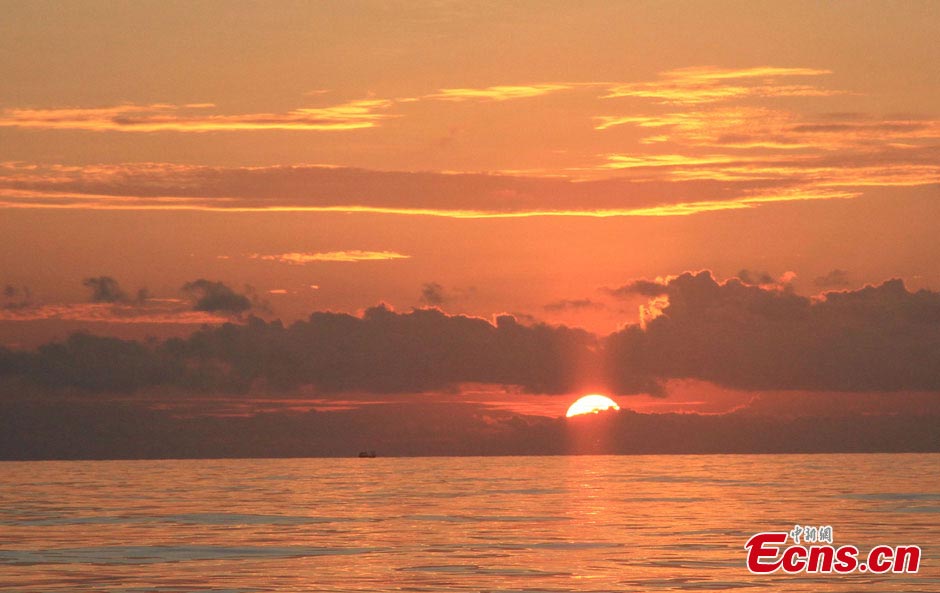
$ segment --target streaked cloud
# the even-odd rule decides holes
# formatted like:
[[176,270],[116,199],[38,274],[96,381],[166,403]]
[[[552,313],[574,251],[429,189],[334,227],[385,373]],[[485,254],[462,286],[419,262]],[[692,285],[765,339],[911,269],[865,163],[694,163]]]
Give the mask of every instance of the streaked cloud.
[[254,259],[301,265],[316,262],[352,262],[408,259],[412,256],[390,251],[343,250],[345,251],[313,252],[292,252],[277,254],[249,254],[250,259]]
[[545,84],[523,85],[505,85],[480,88],[450,88],[440,89],[436,92],[422,97],[426,99],[432,99],[450,101],[502,101],[535,97],[559,91],[569,90],[577,86],[569,83],[547,83]]
[[[48,178],[29,168],[22,179],[15,168],[0,175],[0,207],[111,210],[362,213],[471,219],[547,216],[567,217],[673,216],[720,210],[753,208],[766,203],[847,198],[858,195],[853,179],[861,186],[878,183],[909,185],[933,183],[927,161],[906,174],[874,160],[850,168],[836,160],[829,162],[805,158],[791,161],[751,158],[680,158],[675,155],[644,160],[636,155],[607,155],[608,163],[628,165],[627,176],[580,181],[499,175],[384,172],[353,169],[316,167],[219,168],[153,164],[82,168],[51,166]],[[342,251],[321,253],[257,254],[275,261],[302,263],[313,261],[354,261],[395,258],[395,253]],[[865,177],[876,173],[882,168],[880,177]]]
[[801,116],[791,111],[745,106],[735,106],[649,115],[595,116],[595,130],[606,130],[617,126],[631,125],[654,132],[656,142],[671,142],[688,146],[743,149],[760,148],[779,150],[810,149],[817,152],[852,148],[867,149],[877,146],[897,148],[916,147],[918,141],[931,141],[940,139],[940,119],[866,116],[860,122],[857,115]]
[[165,301],[149,303],[145,306],[130,304],[102,303],[82,303],[38,304],[14,308],[0,308],[0,321],[26,321],[49,320],[127,324],[170,324],[195,325],[224,323],[231,321],[231,317],[202,311],[194,311],[177,303]]
[[596,164],[596,170],[626,170],[652,178],[746,181],[789,179],[797,183],[821,187],[917,186],[936,183],[940,177],[940,155],[936,143],[940,138],[940,120],[921,117],[882,117],[859,113],[830,114],[808,117],[784,110],[741,106],[731,106],[650,115],[602,116],[595,118],[595,129],[602,130],[625,124],[655,132],[642,140],[634,153],[604,155],[605,162]]
[[13,108],[0,111],[0,127],[135,132],[191,132],[273,130],[333,131],[350,130],[375,127],[382,120],[393,116],[384,112],[392,105],[392,101],[381,99],[362,99],[325,107],[300,108],[283,113],[222,114],[205,112],[216,107],[212,104],[190,104],[181,106],[169,104],[151,104],[147,105],[127,104],[101,108],[57,108],[33,109]]
[[718,200],[690,202],[667,204],[635,210],[631,215],[636,216],[684,216],[708,212],[749,209],[768,204],[777,203],[830,200],[839,199],[850,199],[859,196],[859,192],[814,190],[802,188],[794,188],[787,190],[774,191],[764,193],[756,192],[752,195],[732,200]]
[[628,97],[651,99],[664,104],[699,104],[751,97],[778,97],[811,96],[820,97],[842,93],[805,84],[783,84],[778,79],[797,77],[814,77],[832,73],[827,70],[807,68],[756,67],[739,69],[727,69],[706,66],[675,69],[661,73],[658,80],[652,81],[611,85],[604,99]]
[[647,114],[633,112],[628,115],[603,115],[594,117],[595,129],[604,130],[617,126],[631,124],[641,128],[650,128],[670,139],[678,137],[682,140],[700,143],[712,143],[723,134],[734,132],[741,132],[743,127],[755,128],[759,126],[761,131],[774,122],[778,128],[794,123],[795,117],[792,113],[763,107],[743,106],[722,106],[705,109],[693,109],[674,112]]
[[480,209],[475,210],[409,207],[353,206],[313,206],[291,205],[269,207],[260,205],[226,207],[223,202],[193,200],[190,204],[174,203],[159,205],[133,198],[122,204],[120,196],[103,202],[84,202],[70,201],[62,202],[36,201],[26,204],[14,201],[4,202],[0,196],[0,207],[99,210],[147,210],[229,212],[282,212],[382,214],[404,216],[421,216],[458,219],[502,219],[544,217],[574,217],[597,218],[685,216],[707,212],[748,209],[771,203],[841,199],[848,199],[860,196],[859,192],[830,190],[826,191],[801,188],[792,188],[788,190],[755,194],[728,200],[713,200],[679,201],[642,207],[529,209],[506,210]]
[[718,68],[713,66],[699,66],[675,69],[664,72],[663,77],[688,80],[721,80],[759,78],[770,78],[792,76],[815,76],[831,74],[831,70],[808,68],[793,68],[765,66],[737,69]]
[[610,169],[624,169],[658,167],[677,167],[720,164],[742,160],[731,155],[713,155],[691,156],[671,154],[632,155],[611,154],[607,156],[607,163],[600,166]]
[[129,103],[103,107],[14,108],[0,109],[0,127],[41,129],[136,132],[192,132],[278,130],[313,131],[343,131],[377,127],[383,120],[399,116],[388,112],[396,103],[408,103],[423,100],[466,101],[504,101],[538,96],[574,87],[568,84],[549,83],[532,85],[508,85],[479,88],[447,88],[419,98],[386,99],[380,98],[359,99],[322,107],[303,107],[280,113],[272,112],[237,114],[219,113],[215,103],[192,103],[180,105],[165,103],[139,104]]

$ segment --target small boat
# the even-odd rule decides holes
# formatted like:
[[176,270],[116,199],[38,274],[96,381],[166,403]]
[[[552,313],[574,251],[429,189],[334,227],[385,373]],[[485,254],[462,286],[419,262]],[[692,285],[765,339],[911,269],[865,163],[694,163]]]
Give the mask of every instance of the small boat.
[[376,453],[373,449],[372,451],[360,451],[358,455],[359,458],[374,458],[376,457]]

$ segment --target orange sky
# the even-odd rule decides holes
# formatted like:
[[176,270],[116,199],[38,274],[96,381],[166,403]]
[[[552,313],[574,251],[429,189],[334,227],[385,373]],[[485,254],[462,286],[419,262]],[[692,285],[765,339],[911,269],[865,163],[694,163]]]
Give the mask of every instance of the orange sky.
[[[610,2],[285,3],[177,2],[115,4],[12,3],[0,27],[0,285],[11,287],[0,316],[0,339],[9,344],[30,345],[92,321],[122,335],[145,335],[227,317],[185,309],[181,285],[203,277],[249,293],[261,315],[291,320],[321,309],[354,312],[383,301],[400,310],[427,304],[489,318],[500,312],[607,333],[636,320],[647,298],[610,293],[629,281],[709,268],[721,279],[749,270],[806,295],[902,277],[910,288],[940,288],[938,176],[940,172],[940,47],[935,40],[940,10],[936,3],[778,3]],[[129,295],[146,286],[149,303],[90,304],[84,278],[113,276]]]

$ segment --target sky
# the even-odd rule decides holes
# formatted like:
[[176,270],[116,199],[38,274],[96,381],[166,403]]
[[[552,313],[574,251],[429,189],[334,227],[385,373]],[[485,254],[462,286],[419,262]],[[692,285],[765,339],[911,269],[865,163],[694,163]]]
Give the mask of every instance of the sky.
[[[775,421],[818,400],[820,414],[934,414],[940,357],[940,81],[939,6],[933,2],[630,2],[437,2],[3,2],[0,40],[0,372],[7,406],[25,398],[131,398],[138,413],[243,418],[266,414],[372,414],[383,406],[466,406],[480,417],[553,422],[578,395],[595,392],[616,396],[623,410],[638,414],[740,415],[754,408]],[[407,431],[395,451],[473,451],[469,446],[407,446]],[[528,450],[517,433],[502,450]],[[929,430],[915,448],[940,447]],[[102,339],[68,338],[80,330]]]

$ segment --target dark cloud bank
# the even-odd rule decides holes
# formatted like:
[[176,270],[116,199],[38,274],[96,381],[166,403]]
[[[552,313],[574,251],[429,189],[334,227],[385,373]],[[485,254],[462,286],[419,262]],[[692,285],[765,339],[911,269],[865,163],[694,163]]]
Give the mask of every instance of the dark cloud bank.
[[494,325],[482,319],[463,316],[449,316],[436,309],[420,309],[401,315],[381,306],[366,310],[362,317],[336,313],[315,312],[309,319],[286,327],[278,321],[270,322],[251,316],[245,325],[228,324],[215,328],[204,328],[185,339],[171,339],[156,345],[76,332],[64,342],[46,344],[31,352],[0,349],[0,377],[23,379],[46,387],[104,393],[129,393],[152,387],[169,387],[206,392],[245,392],[254,385],[281,391],[309,385],[320,392],[362,391],[380,393],[448,390],[461,383],[473,382],[515,385],[534,393],[568,393],[579,388],[578,361],[592,359],[596,338],[584,331],[560,327],[519,325],[512,316],[499,316]]
[[[188,338],[150,344],[82,334],[26,352],[0,349],[0,458],[318,455],[345,455],[357,448],[380,448],[388,454],[459,454],[601,452],[704,452],[940,450],[937,412],[866,415],[855,412],[808,417],[741,411],[717,416],[619,413],[573,421],[507,414],[468,404],[381,404],[348,411],[267,413],[239,418],[195,414],[183,417],[171,411],[152,409],[154,393],[192,399],[219,394],[294,393],[300,388],[319,394],[449,392],[464,383],[504,384],[537,394],[571,394],[597,388],[614,395],[649,393],[664,395],[664,381],[689,377],[740,390],[871,392],[891,398],[893,392],[940,392],[940,292],[908,292],[899,280],[816,298],[803,297],[782,288],[733,280],[718,282],[707,272],[684,274],[665,281],[637,281],[610,292],[616,295],[640,294],[658,298],[643,327],[634,324],[604,338],[566,327],[521,324],[508,315],[493,322],[424,308],[402,314],[377,306],[358,316],[320,312],[289,326],[252,317],[246,324],[202,329]],[[229,298],[207,286],[200,289],[206,298]]]

